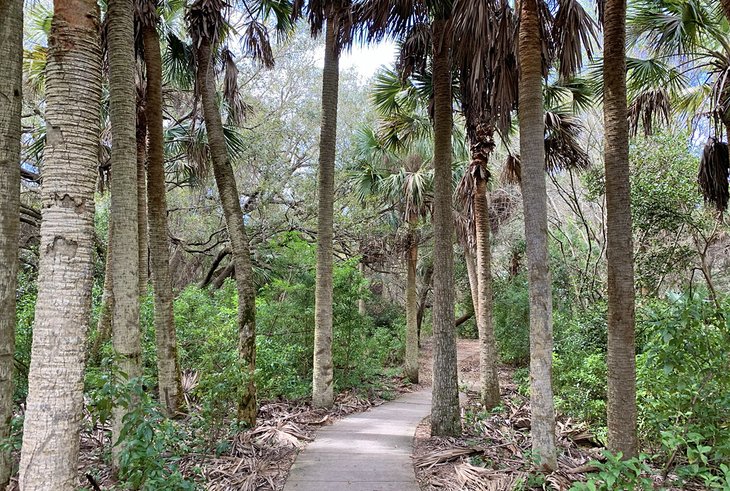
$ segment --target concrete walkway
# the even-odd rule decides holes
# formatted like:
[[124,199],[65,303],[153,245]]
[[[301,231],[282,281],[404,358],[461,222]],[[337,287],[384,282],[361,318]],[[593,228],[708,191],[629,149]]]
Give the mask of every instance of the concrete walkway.
[[365,412],[347,417],[318,431],[315,439],[297,456],[283,491],[419,491],[411,459],[413,437],[418,423],[430,413],[431,395],[430,389],[405,395]]

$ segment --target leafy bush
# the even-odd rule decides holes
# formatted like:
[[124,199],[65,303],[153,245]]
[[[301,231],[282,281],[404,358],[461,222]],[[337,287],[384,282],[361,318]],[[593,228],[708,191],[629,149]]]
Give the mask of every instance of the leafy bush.
[[607,462],[592,461],[590,464],[598,468],[597,472],[590,475],[587,481],[576,483],[571,487],[571,491],[602,491],[625,490],[654,490],[652,479],[647,476],[651,476],[651,468],[646,464],[647,456],[642,454],[639,458],[623,460],[620,452],[615,455],[607,451],[603,451]]
[[495,332],[500,357],[503,362],[515,365],[526,365],[529,361],[529,296],[526,273],[504,280],[495,278],[494,285],[494,320]]

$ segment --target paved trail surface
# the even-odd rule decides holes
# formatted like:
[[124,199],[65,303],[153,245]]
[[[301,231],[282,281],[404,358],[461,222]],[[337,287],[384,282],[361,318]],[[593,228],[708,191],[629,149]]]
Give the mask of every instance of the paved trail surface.
[[430,413],[431,395],[430,389],[417,392],[410,393],[365,412],[347,417],[319,431],[315,440],[299,454],[287,480],[284,491],[419,491],[411,459],[413,437],[417,424]]

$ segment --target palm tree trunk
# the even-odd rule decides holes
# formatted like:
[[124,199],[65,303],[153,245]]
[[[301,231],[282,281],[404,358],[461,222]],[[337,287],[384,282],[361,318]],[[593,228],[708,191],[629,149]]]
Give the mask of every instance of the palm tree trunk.
[[47,140],[44,156],[38,296],[36,306],[19,476],[20,489],[27,491],[70,491],[77,488],[79,435],[83,414],[83,381],[86,341],[91,308],[91,292],[93,273],[94,205],[100,131],[101,75],[101,52],[99,44],[99,8],[95,0],[55,0],[49,43],[48,63],[46,69],[46,116]]
[[433,208],[434,246],[433,342],[434,346],[431,432],[433,436],[458,436],[461,432],[458,386],[456,336],[454,318],[453,242],[452,196],[453,192],[451,163],[452,151],[451,137],[453,124],[451,82],[451,64],[449,35],[446,31],[446,19],[435,19],[432,25],[433,44],[434,138],[434,204]]
[[418,251],[418,239],[414,221],[409,221],[408,244],[408,249],[406,253],[406,267],[407,271],[406,284],[406,332],[405,375],[411,383],[417,384],[419,380],[419,358],[418,335],[417,317],[418,313],[417,294],[417,273]]
[[113,304],[114,300],[113,283],[111,268],[112,263],[111,258],[113,251],[112,245],[113,239],[113,224],[110,217],[108,225],[107,245],[103,291],[97,326],[97,335],[91,348],[89,358],[92,363],[100,363],[102,346],[111,338],[111,331]]
[[422,286],[419,295],[417,317],[417,337],[419,350],[421,346],[421,329],[426,308],[426,304],[429,290],[430,290],[433,276],[433,265],[428,265],[422,279]]
[[537,0],[522,0],[519,42],[521,76],[519,82],[519,117],[522,172],[522,188],[525,222],[525,232],[529,277],[530,319],[530,355],[531,431],[533,455],[544,470],[553,470],[557,467],[555,439],[555,417],[552,384],[552,300],[547,243],[547,199],[544,157],[544,124],[542,90],[542,49],[540,36]]
[[[110,116],[112,136],[111,167],[111,218],[114,230],[111,260],[111,270],[113,279],[114,301],[112,320],[112,342],[119,369],[124,375],[123,382],[138,378],[142,375],[141,352],[141,340],[139,320],[139,256],[138,223],[136,110],[133,8],[132,0],[110,0],[108,14]],[[117,406],[113,410],[112,433],[112,442],[118,442],[123,425],[123,418],[132,408]],[[120,447],[116,445],[113,449],[114,465],[118,465]]]
[[499,405],[500,399],[500,391],[497,368],[497,354],[492,312],[493,306],[491,264],[491,248],[489,236],[489,222],[487,196],[487,183],[485,179],[477,178],[474,200],[474,216],[476,232],[476,247],[477,263],[476,267],[478,288],[476,317],[479,335],[480,355],[480,373],[481,399],[486,409],[491,409]]
[[[19,222],[20,204],[20,150],[22,94],[23,0],[10,0],[0,4],[0,71],[3,75],[0,79],[0,439],[4,440],[10,436],[13,401],[13,360],[15,349],[16,306],[16,291],[18,267]],[[9,450],[0,452],[0,489],[4,489],[9,481],[13,464]]]
[[136,135],[137,167],[137,194],[138,204],[137,208],[138,232],[139,289],[139,294],[141,298],[147,294],[148,265],[149,262],[147,217],[148,213],[147,207],[146,172],[145,166],[147,157],[147,117],[145,108],[137,109]]
[[469,283],[473,310],[475,316],[478,311],[478,288],[477,284],[476,261],[473,254],[469,249],[469,246],[465,244],[463,248],[464,250],[464,256],[467,272],[467,276]]
[[155,25],[145,25],[142,29],[147,80],[146,107],[148,133],[147,210],[149,225],[149,243],[154,299],[154,320],[157,354],[158,385],[161,403],[167,416],[172,418],[182,407],[183,403],[181,377],[177,353],[176,329],[173,308],[173,292],[169,265],[170,259],[169,244],[167,232],[167,208],[164,161],[164,153],[162,81],[162,62],[159,37]]
[[242,211],[234,173],[227,151],[220,112],[216,100],[216,85],[212,63],[213,59],[210,42],[207,38],[203,38],[197,53],[198,57],[197,86],[200,91],[213,166],[214,175],[225,218],[231,245],[238,297],[239,356],[244,380],[238,410],[238,419],[252,427],[255,423],[257,413],[256,390],[254,375],[256,358],[255,294],[249,244],[244,227]]
[[623,452],[624,458],[632,458],[638,454],[637,428],[635,339],[634,321],[635,317],[634,305],[635,301],[629,171],[629,142],[627,116],[626,76],[625,72],[626,0],[607,0],[605,7],[604,36],[604,103],[606,200],[607,218],[608,308],[608,351],[607,355],[608,375],[608,447],[611,452]]
[[318,184],[317,264],[316,271],[314,352],[313,363],[313,403],[315,407],[331,407],[333,403],[333,363],[332,358],[333,314],[333,213],[336,136],[339,72],[339,51],[337,45],[337,29],[334,21],[330,17],[326,24],[326,34],[322,89],[322,116],[321,127]]

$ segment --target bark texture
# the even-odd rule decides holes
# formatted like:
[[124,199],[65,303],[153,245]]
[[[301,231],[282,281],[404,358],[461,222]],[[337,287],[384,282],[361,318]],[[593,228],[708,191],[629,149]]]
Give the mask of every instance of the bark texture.
[[313,403],[315,407],[331,408],[333,401],[333,371],[332,348],[333,326],[333,219],[334,181],[339,72],[339,52],[336,39],[336,27],[331,19],[327,19],[322,89],[322,115],[319,149],[318,190],[317,257],[315,300],[315,320],[313,374]]
[[[0,440],[9,437],[13,405],[13,360],[15,349],[16,305],[16,292],[18,268],[20,181],[20,140],[21,136],[23,0],[7,0],[0,3],[0,71],[3,75],[0,79]],[[12,465],[11,452],[0,452],[0,489],[5,489],[10,477]]]
[[111,257],[113,253],[112,243],[113,241],[113,224],[110,218],[108,225],[107,243],[103,291],[98,321],[97,322],[97,335],[90,349],[89,358],[94,363],[100,362],[102,346],[111,338],[112,315],[114,298],[113,293],[113,279],[111,271]]
[[608,448],[613,452],[622,452],[625,459],[636,456],[638,451],[637,429],[635,339],[635,301],[629,171],[629,140],[627,116],[625,44],[626,34],[626,0],[607,0],[605,7],[604,36],[604,117],[605,137],[604,146],[606,186],[608,292],[608,398],[607,405],[608,427]]
[[[148,126],[145,101],[138,100],[137,111],[136,134],[137,178],[137,198],[138,202],[137,209],[138,237],[139,289],[139,295],[142,297],[147,294],[147,287],[149,259],[147,217],[148,213],[146,181],[147,142]],[[141,103],[143,107],[139,107]]]
[[453,190],[451,165],[452,151],[451,137],[453,122],[451,86],[451,67],[449,37],[444,19],[436,19],[432,25],[433,36],[434,138],[434,201],[433,222],[434,226],[433,323],[433,388],[431,420],[433,436],[458,436],[461,432],[458,386],[456,340],[454,317],[453,244],[454,227],[452,216],[452,200]]
[[730,21],[730,0],[721,0],[722,8],[725,16],[728,21]]
[[491,261],[491,251],[487,194],[487,180],[477,176],[474,197],[474,215],[476,235],[476,251],[477,259],[476,270],[478,295],[476,317],[479,336],[481,400],[486,409],[491,409],[499,405],[500,399],[500,391],[497,367],[497,354],[492,311],[493,307]]
[[[110,0],[108,4],[108,31],[107,35],[109,64],[110,115],[112,138],[111,161],[111,218],[113,225],[111,264],[114,298],[112,313],[112,343],[118,368],[122,375],[122,382],[139,378],[142,374],[139,311],[140,245],[138,235],[138,180],[136,106],[133,1],[129,0]],[[112,442],[117,443],[124,423],[123,418],[131,408],[119,405],[113,409],[112,428]],[[118,465],[120,447],[113,448],[114,465]]]
[[213,63],[213,57],[210,42],[207,38],[203,38],[197,53],[198,58],[197,85],[200,92],[213,166],[214,175],[224,214],[231,245],[238,297],[239,356],[243,375],[243,385],[239,402],[238,419],[252,427],[255,423],[257,412],[256,389],[254,376],[256,357],[255,295],[249,245],[244,227],[242,210],[234,173],[227,151],[221,116],[216,100],[216,88]]
[[164,161],[164,153],[162,79],[162,62],[159,37],[155,25],[146,25],[142,28],[146,71],[147,75],[146,108],[148,134],[147,207],[149,226],[149,241],[150,259],[154,297],[154,320],[157,354],[158,385],[160,401],[167,416],[172,417],[182,408],[183,402],[180,370],[178,361],[176,331],[173,308],[173,291],[169,265],[170,255],[167,228],[167,208]]
[[46,69],[46,145],[44,155],[42,198],[42,215],[38,288],[19,475],[19,486],[24,491],[70,491],[75,489],[78,470],[79,433],[83,415],[83,380],[86,340],[90,315],[93,271],[94,205],[100,131],[101,77],[101,52],[99,44],[99,10],[95,0],[55,0],[49,43],[48,63]]
[[536,0],[523,0],[519,33],[520,68],[519,95],[519,111],[520,145],[522,169],[522,187],[525,221],[525,232],[529,280],[530,322],[530,363],[531,429],[533,456],[544,471],[554,470],[557,465],[555,441],[555,416],[552,385],[552,354],[553,348],[552,325],[552,298],[547,245],[548,230],[547,215],[547,198],[544,165],[544,123],[542,89],[542,51],[539,27],[539,14]]
[[406,267],[407,271],[406,284],[406,328],[405,365],[404,369],[405,375],[411,383],[417,384],[419,380],[419,354],[417,317],[418,313],[417,282],[418,242],[418,238],[414,223],[409,223],[408,249],[406,252]]
[[476,315],[478,311],[478,289],[476,271],[476,261],[473,253],[469,249],[469,245],[464,243],[464,256],[469,284],[473,310],[474,314]]

